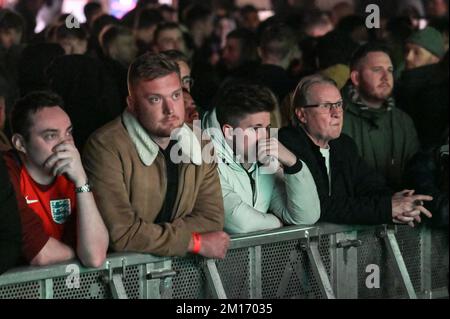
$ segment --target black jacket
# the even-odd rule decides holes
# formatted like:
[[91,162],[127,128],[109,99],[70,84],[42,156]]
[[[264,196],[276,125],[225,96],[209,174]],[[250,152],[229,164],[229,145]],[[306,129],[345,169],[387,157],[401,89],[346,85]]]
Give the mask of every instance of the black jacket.
[[404,71],[396,88],[396,98],[398,106],[411,116],[415,124],[422,147],[428,148],[441,142],[441,137],[448,125],[449,107],[449,94],[448,87],[449,83],[448,70],[448,64],[440,63]]
[[117,87],[111,75],[107,73],[103,64],[99,61],[84,55],[64,55],[66,56],[57,57],[47,69],[47,76],[51,89],[63,98],[65,106],[65,110],[69,116],[74,127],[74,138],[78,149],[82,150],[85,143],[91,134],[109,122],[121,115],[124,109],[124,105],[125,101],[121,101],[120,97],[122,93]]
[[16,198],[9,180],[9,176],[2,157],[0,155],[0,274],[15,265],[21,253],[21,226],[20,219],[17,208]]
[[288,148],[308,166],[314,178],[321,203],[321,222],[327,222],[343,224],[363,224],[372,225],[392,223],[392,192],[386,185],[384,179],[371,169],[358,154],[357,147],[353,140],[345,135],[329,143],[330,147],[331,192],[325,161],[319,149],[306,134],[302,128],[287,127],[281,130],[279,136],[280,142]]
[[447,145],[447,152],[442,151],[444,148],[440,146],[436,147],[431,147],[418,153],[410,162],[406,171],[406,178],[416,193],[430,195],[435,199],[425,204],[427,209],[432,212],[433,218],[429,221],[432,226],[437,227],[448,228],[449,224],[449,187],[448,142]]
[[250,75],[252,82],[268,87],[277,97],[280,104],[282,103],[287,95],[293,91],[294,91],[297,83],[294,79],[290,78],[288,72],[282,68],[275,65],[263,64],[257,68],[254,74]]

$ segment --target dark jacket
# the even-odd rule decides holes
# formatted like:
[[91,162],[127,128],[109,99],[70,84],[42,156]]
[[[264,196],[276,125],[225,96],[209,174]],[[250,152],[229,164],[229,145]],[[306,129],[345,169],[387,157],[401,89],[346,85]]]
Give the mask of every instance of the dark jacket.
[[267,87],[276,95],[280,104],[282,103],[287,95],[295,89],[296,85],[296,81],[290,77],[287,71],[280,67],[276,65],[263,64],[257,68],[255,72],[251,77],[251,81]]
[[21,253],[21,226],[20,219],[17,208],[16,199],[13,189],[10,183],[9,178],[5,164],[1,156],[0,157],[0,274],[15,265]]
[[440,64],[435,64],[404,71],[397,86],[396,97],[399,106],[407,113],[411,116],[416,126],[418,135],[422,146],[428,148],[441,142],[441,137],[448,124],[449,108],[449,94],[448,87],[449,83],[448,70],[448,65]]
[[431,221],[432,226],[439,227],[448,228],[449,224],[449,192],[448,141],[447,144],[442,146],[432,147],[423,150],[416,155],[411,161],[406,171],[406,177],[410,184],[412,189],[416,189],[416,193],[430,195],[435,199],[425,204],[427,209],[434,215]]
[[382,108],[378,109],[367,108],[360,99],[356,90],[352,85],[348,85],[341,91],[346,105],[345,120],[343,129],[343,133],[351,137],[355,142],[358,148],[359,153],[369,166],[374,169],[385,178],[389,186],[397,191],[404,189],[404,183],[402,179],[407,162],[419,151],[419,143],[414,124],[410,117],[404,112],[396,107],[394,98],[390,98]]
[[345,135],[329,143],[330,149],[331,192],[325,161],[318,148],[306,134],[302,128],[289,127],[281,130],[279,134],[280,142],[293,152],[300,159],[307,164],[314,178],[321,203],[321,209],[322,215],[320,221],[344,224],[364,224],[371,225],[392,223],[392,204],[391,200],[392,192],[386,185],[382,177],[369,167],[359,155],[355,142],[349,137]]
[[65,110],[68,114],[74,127],[74,138],[78,149],[82,150],[84,145],[91,134],[101,127],[119,116],[123,110],[123,102],[120,97],[120,93],[115,84],[113,79],[105,71],[104,67],[101,62],[87,56],[79,55],[66,55],[55,59],[46,71],[51,89],[57,93],[63,98],[65,105]]

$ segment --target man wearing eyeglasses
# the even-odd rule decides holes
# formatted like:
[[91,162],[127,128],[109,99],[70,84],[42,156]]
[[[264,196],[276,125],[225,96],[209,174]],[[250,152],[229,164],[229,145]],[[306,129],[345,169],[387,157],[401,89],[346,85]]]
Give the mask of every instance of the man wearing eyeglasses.
[[421,222],[421,214],[431,217],[431,213],[423,207],[424,202],[433,200],[431,196],[415,195],[415,191],[408,190],[395,194],[388,188],[382,177],[369,167],[359,155],[354,141],[346,135],[342,134],[344,118],[344,103],[335,82],[320,75],[313,75],[302,80],[294,93],[292,112],[292,125],[281,130],[279,134],[280,142],[284,145],[309,167],[317,188],[321,204],[321,217],[320,221],[344,224],[364,224],[371,225],[395,223],[408,224],[413,227],[415,222]]
[[389,186],[396,190],[404,188],[403,178],[404,170],[408,162],[419,150],[419,143],[416,130],[413,122],[409,115],[396,107],[396,103],[392,95],[394,87],[394,68],[387,49],[377,44],[368,44],[357,50],[352,59],[351,66],[351,79],[342,92],[347,108],[345,114],[345,121],[343,132],[353,138],[358,147],[359,153],[369,166],[385,177]]
[[169,60],[177,63],[179,67],[182,87],[190,93],[195,81],[191,75],[191,68],[190,64],[189,59],[185,54],[180,51],[176,50],[168,50],[161,53]]

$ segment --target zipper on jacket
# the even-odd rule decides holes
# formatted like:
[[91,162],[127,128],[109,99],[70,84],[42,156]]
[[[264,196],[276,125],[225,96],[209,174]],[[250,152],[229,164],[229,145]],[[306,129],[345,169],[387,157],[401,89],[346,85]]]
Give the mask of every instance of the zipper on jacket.
[[255,199],[256,191],[256,184],[254,179],[251,173],[246,170],[245,171],[249,178],[252,190],[252,197],[253,207],[255,206],[256,202],[256,197]]

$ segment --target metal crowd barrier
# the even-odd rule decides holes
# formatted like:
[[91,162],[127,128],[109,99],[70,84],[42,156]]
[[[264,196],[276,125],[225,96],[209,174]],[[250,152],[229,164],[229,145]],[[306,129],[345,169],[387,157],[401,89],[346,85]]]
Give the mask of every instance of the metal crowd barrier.
[[207,260],[198,256],[182,258],[160,258],[149,255],[127,254],[111,254],[101,269],[85,269],[77,263],[70,263],[49,267],[31,267],[15,269],[0,276],[0,298],[43,299],[213,299],[316,299],[423,298],[448,298],[448,230],[437,230],[424,227],[413,229],[406,226],[385,226],[375,227],[320,224],[313,227],[289,227],[274,231],[233,237],[229,253],[224,261]]

